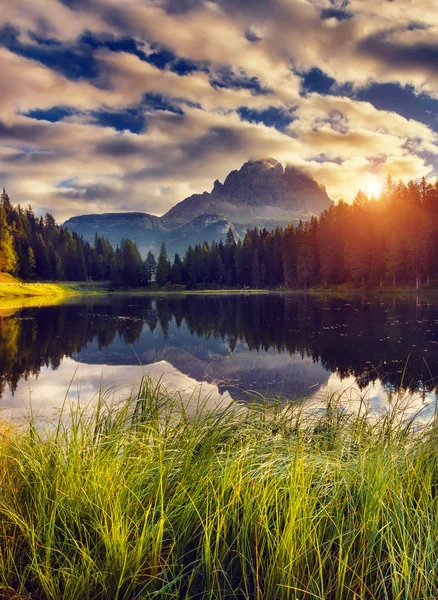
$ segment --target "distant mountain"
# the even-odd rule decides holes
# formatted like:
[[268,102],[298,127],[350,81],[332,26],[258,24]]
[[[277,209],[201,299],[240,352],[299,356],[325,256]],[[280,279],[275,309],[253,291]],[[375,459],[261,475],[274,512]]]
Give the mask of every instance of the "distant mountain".
[[240,236],[233,223],[226,218],[218,215],[202,214],[191,221],[182,225],[168,234],[167,239],[167,244],[169,248],[177,248],[178,251],[185,250],[190,245],[201,244],[205,241],[217,240],[216,241],[224,240],[229,229],[233,231],[236,241]]
[[223,184],[216,180],[212,192],[192,195],[176,205],[161,218],[171,228],[206,213],[213,213],[225,216],[236,224],[243,224],[251,226],[270,227],[309,218],[313,214],[319,215],[322,211],[330,206],[331,202],[324,188],[308,175],[290,166],[284,168],[275,158],[246,162],[240,169],[230,172]]
[[156,252],[159,248],[168,231],[167,227],[159,217],[145,213],[137,212],[127,212],[123,213],[109,213],[84,215],[73,217],[64,223],[64,227],[70,230],[74,230],[92,243],[96,233],[107,238],[114,247],[119,244],[122,239],[130,239],[136,242],[141,252],[144,253],[151,249]]
[[216,180],[211,193],[194,194],[176,205],[161,217],[139,212],[93,214],[73,217],[64,223],[65,227],[78,233],[92,243],[96,232],[106,237],[115,246],[123,239],[133,239],[144,256],[150,248],[156,254],[162,242],[166,243],[170,255],[177,251],[183,253],[188,246],[203,242],[224,239],[230,226],[237,238],[243,235],[247,227],[265,227],[273,230],[277,225],[284,226],[290,222],[309,219],[313,214],[318,215],[332,204],[324,188],[308,175],[290,166],[284,167],[273,158],[246,162],[240,169],[230,172],[223,184]]

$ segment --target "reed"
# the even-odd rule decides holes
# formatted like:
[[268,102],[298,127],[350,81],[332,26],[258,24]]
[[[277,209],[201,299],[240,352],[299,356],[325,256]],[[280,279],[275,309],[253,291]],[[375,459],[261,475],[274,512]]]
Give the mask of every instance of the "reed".
[[434,421],[419,431],[411,419],[401,419],[396,406],[385,416],[370,418],[365,401],[355,413],[340,411],[338,397],[327,398],[327,409],[309,417],[300,403],[254,403],[207,411],[202,402],[184,403],[177,393],[170,396],[160,384],[145,380],[138,396],[129,398],[123,406],[109,407],[104,393],[93,410],[67,406],[56,427],[40,428],[33,422],[26,431],[0,428],[0,597],[13,599],[237,599],[370,599],[383,600],[433,598],[438,597],[438,448],[438,427]]

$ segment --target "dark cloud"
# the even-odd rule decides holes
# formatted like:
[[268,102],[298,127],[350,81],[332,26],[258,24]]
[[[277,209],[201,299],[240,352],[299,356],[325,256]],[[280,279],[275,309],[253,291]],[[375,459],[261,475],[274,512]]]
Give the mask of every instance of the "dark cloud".
[[374,58],[397,70],[418,69],[424,71],[425,69],[436,72],[438,61],[438,43],[431,43],[419,42],[412,44],[404,44],[392,40],[388,37],[393,33],[393,30],[371,35],[358,42],[358,49],[360,53]]
[[123,181],[132,182],[153,179],[182,177],[189,171],[198,171],[200,162],[204,164],[216,157],[235,154],[248,149],[248,140],[237,130],[232,127],[212,127],[204,134],[193,140],[182,142],[176,153],[170,154],[164,149],[160,152],[158,148],[154,156],[155,164],[126,175]]
[[180,106],[173,101],[168,97],[164,95],[156,93],[149,93],[144,95],[142,105],[146,110],[159,111],[165,111],[173,113],[179,115],[183,115],[184,113]]
[[341,157],[333,157],[326,153],[321,153],[319,154],[308,158],[309,163],[310,162],[315,162],[323,164],[324,163],[332,163],[340,165],[342,165],[344,161]]
[[293,113],[295,109],[281,108],[272,106],[265,109],[258,110],[256,109],[250,109],[247,107],[243,106],[237,109],[237,112],[243,120],[253,123],[262,123],[269,127],[274,127],[280,131],[284,131],[287,126],[297,118]]
[[334,8],[323,8],[320,14],[320,18],[324,20],[327,19],[334,18],[339,21],[349,20],[349,19],[353,18],[353,13],[342,9]]
[[248,75],[242,70],[234,71],[229,67],[222,67],[215,70],[214,74],[211,75],[210,82],[212,87],[234,89],[246,89],[251,91],[251,93],[259,95],[266,95],[271,93],[271,91],[263,85],[257,77]]
[[198,8],[203,4],[203,0],[167,0],[164,6],[167,11],[171,14],[176,14],[185,13],[194,10]]
[[115,137],[117,138],[96,144],[95,150],[96,154],[105,155],[113,157],[119,157],[140,155],[144,152],[143,148],[139,144],[132,140],[121,137]]
[[30,124],[16,123],[11,125],[7,125],[0,120],[0,139],[15,143],[19,142],[22,143],[28,143],[43,142],[49,133],[47,128],[48,126],[42,123],[28,123]]
[[53,151],[30,151],[22,150],[22,151],[8,156],[2,157],[2,161],[6,164],[13,165],[22,165],[23,167],[26,165],[41,165],[49,163],[53,163],[56,157],[56,153]]
[[8,47],[12,46],[18,43],[19,29],[9,24],[0,27],[0,45]]
[[216,0],[226,11],[232,14],[249,15],[254,19],[259,19],[274,14],[279,4],[276,0]]
[[236,152],[243,146],[244,142],[240,133],[231,127],[213,127],[207,133],[192,141],[181,144],[185,161],[194,161],[198,160],[200,156],[205,157],[211,154],[220,154],[223,152]]
[[97,201],[101,200],[108,201],[108,200],[119,196],[119,192],[110,186],[99,184],[95,184],[86,186],[82,186],[72,180],[72,189],[59,192],[58,197],[70,200]]
[[77,45],[80,47],[87,46],[87,50],[91,52],[101,48],[104,48],[114,52],[124,52],[136,55],[142,60],[147,60],[147,55],[141,48],[138,42],[134,38],[125,36],[121,37],[116,37],[107,33],[96,33],[87,30],[78,38]]
[[74,10],[78,10],[91,7],[91,0],[59,0],[60,3]]
[[247,40],[254,43],[258,42],[262,40],[262,38],[257,35],[253,30],[249,29],[245,31],[245,36]]

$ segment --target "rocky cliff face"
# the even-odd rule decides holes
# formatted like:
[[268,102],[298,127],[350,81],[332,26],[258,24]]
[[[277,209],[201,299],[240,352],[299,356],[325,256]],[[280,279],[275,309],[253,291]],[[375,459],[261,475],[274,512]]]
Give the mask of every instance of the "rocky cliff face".
[[283,225],[289,221],[308,218],[313,214],[319,214],[331,205],[331,201],[326,192],[314,179],[292,167],[285,168],[273,158],[247,162],[238,170],[232,171],[222,184],[216,180],[211,193],[195,194],[179,203],[161,218],[170,228],[193,219],[201,214],[214,213],[225,216],[236,224],[243,224],[264,226],[268,223],[276,222]]
[[123,238],[134,240],[143,256],[151,249],[156,255],[162,242],[166,242],[170,256],[175,252],[183,253],[189,245],[224,239],[230,226],[237,238],[245,233],[246,227],[265,227],[269,229],[310,218],[313,213],[317,215],[330,206],[331,201],[325,190],[311,177],[291,167],[285,167],[272,158],[246,162],[239,170],[231,171],[223,183],[215,181],[211,193],[195,194],[180,202],[161,218],[144,213],[111,213],[73,217],[63,225],[69,229],[76,231],[92,243],[96,233],[106,237],[115,247]]

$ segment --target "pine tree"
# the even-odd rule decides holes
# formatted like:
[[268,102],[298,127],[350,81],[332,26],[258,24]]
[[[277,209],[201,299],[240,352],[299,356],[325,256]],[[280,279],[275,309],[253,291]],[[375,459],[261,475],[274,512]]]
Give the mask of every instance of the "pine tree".
[[165,243],[162,243],[157,263],[156,274],[156,280],[158,285],[162,286],[167,283],[169,278],[170,264],[167,254],[167,251]]
[[402,250],[402,246],[400,240],[400,236],[394,231],[391,236],[389,241],[388,248],[386,256],[386,273],[388,277],[392,279],[393,286],[396,287],[396,282],[401,270],[403,261]]
[[10,228],[7,222],[6,213],[2,203],[0,206],[0,272],[13,273],[17,269],[18,265],[16,252],[15,252],[13,239]]
[[28,248],[27,257],[27,273],[28,279],[32,280],[34,277],[36,270],[36,263],[33,249],[30,247]]
[[222,281],[223,275],[223,265],[219,250],[218,244],[213,244],[211,249],[210,256],[210,262],[209,281],[214,285],[220,285]]
[[10,200],[9,196],[6,191],[4,187],[0,198],[0,203],[3,208],[5,212],[7,220],[9,218],[9,214],[12,212],[13,208],[12,204]]
[[144,268],[146,283],[150,283],[155,280],[156,268],[157,267],[155,257],[150,249],[144,262]]
[[170,280],[173,284],[178,284],[182,283],[183,279],[183,267],[181,259],[178,253],[175,253],[174,261],[171,267],[169,276]]
[[231,286],[236,284],[236,242],[235,237],[231,228],[229,228],[226,237],[224,249],[223,267],[224,269],[224,277],[226,284]]
[[121,246],[122,262],[122,270],[121,268],[123,283],[127,287],[138,287],[141,283],[141,276],[143,264],[140,254],[134,242],[128,239],[129,240],[122,240]]
[[259,259],[258,252],[254,252],[253,256],[251,274],[252,286],[256,288],[257,290],[260,286],[261,280],[261,276]]
[[286,287],[292,287],[296,285],[297,281],[297,252],[295,231],[293,225],[288,225],[283,234],[282,245],[282,255],[284,278]]

